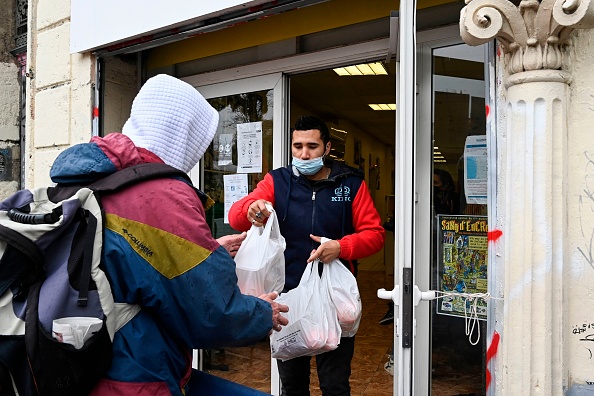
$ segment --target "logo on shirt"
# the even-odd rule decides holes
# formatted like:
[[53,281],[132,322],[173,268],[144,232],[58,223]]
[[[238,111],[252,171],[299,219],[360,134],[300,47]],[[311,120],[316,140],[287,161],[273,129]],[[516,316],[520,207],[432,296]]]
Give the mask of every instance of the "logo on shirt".
[[332,197],[332,202],[340,202],[345,201],[350,202],[351,200],[350,192],[350,188],[346,186],[337,187],[334,191],[335,196]]

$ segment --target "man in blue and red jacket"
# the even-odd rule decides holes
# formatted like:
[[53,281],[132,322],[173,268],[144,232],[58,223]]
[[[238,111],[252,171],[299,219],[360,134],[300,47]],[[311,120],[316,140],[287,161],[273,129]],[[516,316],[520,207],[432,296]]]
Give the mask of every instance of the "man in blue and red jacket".
[[[385,232],[361,171],[333,161],[324,161],[331,148],[329,131],[324,122],[313,116],[302,116],[296,122],[292,132],[292,162],[288,167],[271,170],[252,193],[232,205],[229,214],[230,225],[238,231],[248,230],[252,225],[261,226],[270,214],[265,207],[267,203],[272,205],[277,214],[281,233],[286,241],[285,260],[286,270],[285,291],[296,288],[308,262],[318,259],[323,263],[329,263],[337,258],[356,275],[357,269],[357,260],[378,252],[384,245]],[[324,395],[350,395],[349,379],[351,371],[350,367],[354,349],[354,337],[343,337],[337,349],[316,356],[317,369],[321,389]],[[277,363],[284,396],[309,395],[310,357],[306,356]],[[332,239],[320,245],[321,237]]]

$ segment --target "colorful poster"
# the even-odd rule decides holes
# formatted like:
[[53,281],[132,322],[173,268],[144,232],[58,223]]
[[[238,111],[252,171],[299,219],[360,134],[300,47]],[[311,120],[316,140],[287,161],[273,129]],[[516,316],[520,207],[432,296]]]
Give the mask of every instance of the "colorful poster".
[[[488,225],[486,216],[437,215],[438,277],[439,281],[438,290],[449,293],[453,293],[437,300],[437,313],[464,317],[466,308],[466,315],[469,317],[474,299],[468,299],[462,295],[456,297],[456,293],[487,293],[487,239]],[[476,308],[478,319],[486,319],[487,309],[487,303],[483,300],[478,298]]]

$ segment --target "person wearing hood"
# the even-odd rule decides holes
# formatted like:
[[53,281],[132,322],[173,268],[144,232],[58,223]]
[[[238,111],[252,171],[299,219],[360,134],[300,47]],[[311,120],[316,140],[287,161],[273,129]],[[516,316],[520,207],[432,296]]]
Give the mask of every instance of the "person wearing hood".
[[[308,262],[318,259],[323,263],[330,263],[337,258],[356,276],[357,272],[357,260],[371,255],[382,249],[384,243],[385,232],[361,171],[326,159],[331,147],[329,130],[323,121],[313,116],[301,116],[295,123],[291,137],[292,163],[286,167],[271,170],[250,194],[233,204],[229,213],[229,223],[235,230],[246,231],[253,225],[262,226],[270,213],[266,208],[266,204],[272,205],[277,214],[280,230],[286,242],[285,259],[285,292],[297,286]],[[337,349],[316,356],[318,378],[323,395],[350,395],[349,381],[354,347],[354,337],[343,337]],[[309,395],[310,371],[310,356],[305,356],[277,362],[284,396]],[[320,244],[321,236],[332,240]]]
[[[234,262],[229,252],[236,251],[244,236],[224,238],[219,242],[213,238],[205,217],[205,196],[183,181],[174,177],[144,181],[102,198],[105,219],[104,228],[103,265],[111,284],[115,302],[140,305],[141,310],[127,324],[114,334],[112,365],[106,375],[93,389],[91,395],[188,395],[192,349],[202,349],[252,345],[288,322],[280,313],[289,310],[286,306],[274,302],[275,292],[257,298],[241,294],[237,284]],[[90,142],[73,146],[61,153],[52,166],[50,173],[52,181],[60,185],[87,184],[121,169],[143,163],[165,163],[187,173],[198,163],[214,136],[218,122],[218,112],[190,85],[169,75],[156,75],[144,84],[133,102],[130,117],[124,125],[122,133],[111,133],[104,137],[93,137]]]

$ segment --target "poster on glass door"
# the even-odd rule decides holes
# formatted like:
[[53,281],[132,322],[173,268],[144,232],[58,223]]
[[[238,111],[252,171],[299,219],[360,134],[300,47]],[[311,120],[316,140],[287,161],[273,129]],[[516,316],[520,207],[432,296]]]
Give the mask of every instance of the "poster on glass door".
[[487,181],[488,171],[487,142],[485,135],[467,136],[464,149],[464,190],[467,204],[479,204],[483,205],[487,204]]
[[219,134],[218,137],[218,145],[214,146],[218,148],[217,152],[218,156],[216,169],[221,169],[226,166],[233,165],[232,157],[233,143],[234,138],[233,134]]
[[238,159],[237,173],[262,173],[262,122],[253,122],[247,123],[237,124]]
[[[442,215],[437,215],[437,239],[438,259],[437,263],[438,277],[438,290],[444,292],[445,296],[437,300],[437,312],[441,314],[464,317],[465,315],[470,316],[475,300],[467,298],[466,294],[481,293],[487,293],[487,258],[488,246],[487,239],[488,225],[486,216]],[[476,299],[476,311],[478,319],[486,319],[487,305],[483,299]]]
[[232,205],[237,201],[248,195],[248,185],[247,174],[231,174],[223,176],[224,184],[224,224],[229,224],[228,214]]

